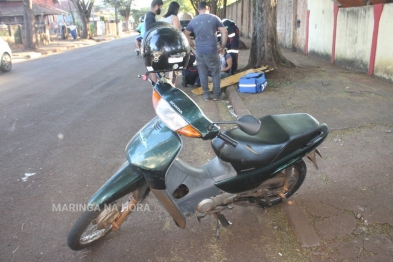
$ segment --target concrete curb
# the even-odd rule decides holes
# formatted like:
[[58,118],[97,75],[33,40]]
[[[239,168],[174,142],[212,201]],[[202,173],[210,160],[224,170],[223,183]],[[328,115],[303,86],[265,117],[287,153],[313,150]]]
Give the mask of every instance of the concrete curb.
[[284,204],[284,210],[285,210],[292,228],[301,246],[301,247],[305,248],[319,246],[320,244],[320,239],[317,234],[312,224],[309,220],[304,213],[302,209],[297,203],[297,201],[292,199],[288,201],[288,202]]
[[227,87],[225,90],[226,95],[228,98],[234,110],[238,117],[239,116],[245,115],[249,115],[251,114],[250,112],[244,104],[238,93],[236,89],[236,85],[234,85]]

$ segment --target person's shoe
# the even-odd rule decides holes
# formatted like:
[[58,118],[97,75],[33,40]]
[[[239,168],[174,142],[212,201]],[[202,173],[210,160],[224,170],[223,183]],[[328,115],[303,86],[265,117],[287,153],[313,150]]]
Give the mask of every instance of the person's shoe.
[[138,57],[140,53],[139,50],[135,50],[135,51],[137,55]]
[[204,97],[204,98],[205,101],[209,101],[211,99],[208,97]]
[[213,98],[214,101],[220,101],[220,99],[218,98]]

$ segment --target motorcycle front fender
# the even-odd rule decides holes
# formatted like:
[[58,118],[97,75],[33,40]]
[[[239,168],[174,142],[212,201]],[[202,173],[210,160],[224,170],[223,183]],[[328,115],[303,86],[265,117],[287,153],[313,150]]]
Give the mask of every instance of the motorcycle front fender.
[[157,117],[155,117],[148,123],[134,136],[126,147],[126,155],[128,160],[131,164],[144,170],[157,171],[165,173],[178,154],[182,147],[182,142],[179,135],[171,130]]
[[135,191],[139,188],[142,187],[147,189],[146,182],[142,174],[138,168],[132,165],[128,161],[123,164],[113,176],[97,191],[90,200],[88,204],[90,206],[97,207],[101,207],[106,204],[108,204],[130,193]]

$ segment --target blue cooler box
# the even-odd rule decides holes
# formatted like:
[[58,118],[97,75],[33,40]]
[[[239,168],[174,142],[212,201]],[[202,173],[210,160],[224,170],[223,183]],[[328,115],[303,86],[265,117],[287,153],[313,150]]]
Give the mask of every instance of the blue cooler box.
[[244,76],[239,79],[238,86],[238,92],[245,93],[259,93],[263,91],[266,87],[267,85],[267,81],[264,73],[260,73],[256,72],[258,73],[251,73]]

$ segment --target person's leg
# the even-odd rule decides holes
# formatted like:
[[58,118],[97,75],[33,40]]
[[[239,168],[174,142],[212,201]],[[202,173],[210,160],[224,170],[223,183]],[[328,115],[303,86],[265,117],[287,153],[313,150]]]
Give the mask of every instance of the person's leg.
[[142,37],[137,37],[135,42],[136,44],[136,50],[138,56],[140,53],[141,45]]
[[221,65],[219,55],[218,53],[214,53],[216,54],[209,55],[206,60],[207,64],[208,62],[208,67],[209,67],[213,82],[213,98],[218,100],[221,94],[220,84],[221,74],[220,76]]
[[235,74],[238,66],[238,53],[230,53],[230,54],[232,58],[232,70],[231,68],[232,74]]
[[177,80],[177,76],[175,72],[174,71],[170,71],[168,74],[168,77],[174,86],[176,86]]
[[204,55],[197,55],[198,71],[201,86],[203,90],[203,95],[205,99],[209,99],[210,97],[210,91],[208,88],[208,68],[205,62],[205,60],[209,58],[208,56]]
[[227,77],[231,75],[231,73],[229,72],[220,72],[220,77],[221,79]]
[[195,77],[194,86],[199,87],[201,86],[200,81],[200,80],[199,76],[197,76]]
[[168,77],[171,82],[172,82],[173,76],[173,71],[169,71],[171,72],[168,72]]
[[158,79],[156,73],[151,73],[150,76],[153,82],[157,83]]
[[173,75],[172,82],[175,87],[176,87],[178,77],[177,76],[176,72],[174,70]]

